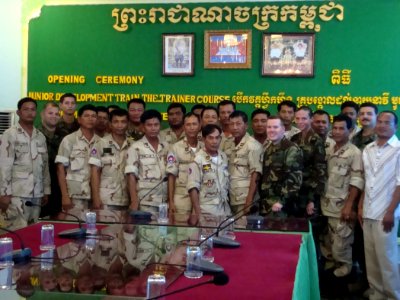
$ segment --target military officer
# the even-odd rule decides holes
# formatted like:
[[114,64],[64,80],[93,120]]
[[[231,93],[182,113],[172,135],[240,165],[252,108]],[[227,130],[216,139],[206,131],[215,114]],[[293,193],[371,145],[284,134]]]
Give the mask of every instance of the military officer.
[[71,213],[80,214],[83,210],[88,208],[91,199],[90,178],[90,167],[88,163],[90,155],[96,154],[97,144],[101,139],[93,132],[97,117],[96,107],[90,104],[81,107],[78,112],[78,121],[80,125],[80,129],[64,138],[61,143],[59,149],[55,162],[57,163],[57,173],[62,195],[62,204],[63,210],[69,210],[74,209]]
[[332,136],[336,143],[327,150],[328,178],[325,194],[321,200],[321,208],[324,215],[328,217],[328,234],[321,246],[322,253],[327,260],[336,263],[336,268],[334,271],[334,276],[341,277],[348,275],[351,271],[352,267],[352,248],[354,233],[354,224],[356,220],[356,201],[364,187],[364,183],[362,163],[361,151],[349,141],[350,131],[352,127],[352,121],[347,115],[339,115],[334,118]]
[[142,115],[145,110],[146,104],[143,99],[137,98],[133,98],[128,102],[127,107],[129,115],[129,121],[127,133],[128,137],[132,139],[134,141],[138,140],[144,136],[142,125],[140,120]]
[[192,206],[186,186],[188,178],[188,172],[189,164],[193,162],[196,153],[203,147],[203,143],[197,139],[200,129],[200,117],[192,113],[188,113],[184,119],[184,127],[185,137],[180,141],[171,146],[167,158],[167,167],[166,171],[168,175],[168,188],[169,210],[173,213],[190,213],[192,209]]
[[300,132],[300,130],[293,125],[294,116],[297,109],[296,105],[295,103],[291,101],[285,100],[278,104],[278,114],[282,121],[285,127],[285,137],[290,140],[292,136]]
[[221,139],[222,130],[217,124],[209,124],[202,128],[202,135],[204,144],[204,148],[199,151],[194,158],[194,162],[189,165],[187,188],[192,204],[192,213],[198,217],[202,214],[210,214],[225,217],[231,214],[228,202],[229,179],[228,164],[227,157],[225,153],[219,150]]
[[130,145],[130,141],[126,138],[126,132],[128,124],[128,111],[121,109],[115,109],[110,114],[110,125],[111,133],[101,140],[89,160],[91,167],[91,180],[93,208],[96,209],[122,210],[127,209],[129,204],[128,191],[125,179],[125,166],[126,152]]
[[263,162],[263,169],[261,179],[260,194],[262,207],[260,213],[263,214],[268,214],[272,213],[273,216],[280,216],[284,217],[290,215],[296,215],[297,211],[297,205],[298,195],[302,182],[303,156],[300,148],[294,143],[288,140],[285,136],[285,128],[281,118],[274,116],[270,116],[267,122],[267,136],[270,141],[264,153]]
[[261,144],[258,142],[247,133],[248,123],[248,116],[242,111],[236,110],[229,115],[230,125],[230,131],[233,138],[228,140],[223,149],[222,149],[227,155],[229,163],[230,185],[229,193],[231,210],[235,213],[242,209],[245,205],[249,205],[254,201],[257,189],[258,180],[262,172],[262,161],[261,163],[262,148]]
[[160,132],[160,139],[171,145],[180,140],[184,138],[185,134],[183,125],[184,121],[183,120],[186,113],[186,109],[184,105],[180,103],[172,103],[167,107],[168,122],[170,127],[165,129]]
[[19,117],[19,123],[6,130],[1,138],[0,149],[0,207],[2,211],[3,226],[13,230],[24,227],[29,223],[34,222],[38,219],[41,208],[37,206],[31,207],[24,206],[27,200],[37,205],[46,204],[50,191],[50,178],[48,166],[48,156],[45,136],[38,130],[33,125],[36,114],[37,104],[34,99],[26,97],[19,100],[17,114]]
[[377,122],[378,107],[374,104],[370,102],[366,102],[360,105],[359,116],[359,120],[362,127],[360,131],[355,134],[351,140],[352,143],[358,147],[361,151],[369,144],[375,141],[377,137],[375,132],[376,120]]
[[265,149],[268,143],[267,134],[267,122],[268,118],[270,115],[269,111],[262,109],[257,109],[252,112],[251,117],[252,124],[253,138],[259,142],[263,147],[263,149]]
[[168,148],[167,144],[159,139],[160,125],[162,117],[158,111],[154,110],[147,110],[142,115],[140,119],[143,126],[144,134],[143,138],[133,143],[128,150],[125,171],[127,175],[131,203],[130,204],[130,209],[135,210],[139,209],[150,212],[158,212],[158,207],[161,202],[167,200],[166,193],[167,195],[166,185],[164,182],[165,177],[166,159]]
[[78,130],[79,128],[79,122],[75,119],[76,103],[76,96],[71,93],[66,93],[61,96],[60,101],[60,108],[62,115],[60,119],[57,124],[56,130],[56,134],[62,137],[62,138],[69,134]]

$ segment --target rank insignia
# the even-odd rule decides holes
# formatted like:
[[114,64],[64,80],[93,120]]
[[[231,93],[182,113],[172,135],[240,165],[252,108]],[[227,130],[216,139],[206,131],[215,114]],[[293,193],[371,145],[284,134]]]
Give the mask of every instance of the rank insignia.
[[210,171],[211,167],[211,164],[206,164],[202,166],[202,170],[205,172],[206,172]]

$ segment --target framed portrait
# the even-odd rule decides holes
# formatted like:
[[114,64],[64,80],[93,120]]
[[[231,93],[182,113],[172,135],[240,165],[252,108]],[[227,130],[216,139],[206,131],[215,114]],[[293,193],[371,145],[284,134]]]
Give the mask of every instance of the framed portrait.
[[163,69],[162,74],[165,76],[194,76],[194,33],[175,33],[167,34],[167,33],[162,35],[163,43]]
[[228,30],[226,31],[205,31],[204,42],[204,69],[251,69],[251,49],[252,35],[251,30]]
[[312,33],[263,33],[262,50],[263,54],[261,76],[284,77],[314,77],[314,49],[315,35]]

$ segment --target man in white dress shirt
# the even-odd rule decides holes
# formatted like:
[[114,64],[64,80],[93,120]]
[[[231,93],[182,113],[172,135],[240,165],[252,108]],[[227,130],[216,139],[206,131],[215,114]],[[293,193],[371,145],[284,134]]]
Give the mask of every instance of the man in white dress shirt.
[[376,128],[377,140],[367,146],[363,152],[363,160],[366,180],[365,189],[360,201],[358,213],[360,219],[363,223],[365,254],[368,280],[372,293],[369,299],[400,299],[400,278],[398,260],[398,252],[397,235],[399,223],[400,211],[399,205],[400,199],[400,142],[395,134],[397,127],[398,119],[393,111],[383,111],[378,115]]

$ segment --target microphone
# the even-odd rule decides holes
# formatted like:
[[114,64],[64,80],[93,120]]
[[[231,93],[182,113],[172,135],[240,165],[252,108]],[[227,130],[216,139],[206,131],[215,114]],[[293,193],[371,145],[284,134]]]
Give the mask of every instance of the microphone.
[[[135,219],[146,220],[150,221],[151,219],[152,214],[149,212],[138,210],[131,210],[129,214]],[[141,201],[144,199],[151,193],[156,189],[163,183],[168,181],[168,177],[165,177],[152,188],[143,196],[139,199],[139,203],[138,203],[140,206]]]
[[[224,271],[223,267],[215,263],[201,259],[200,260],[190,264],[192,266],[194,270],[201,271],[204,273],[211,274],[220,273]],[[159,263],[154,262],[147,265],[145,266],[147,267],[153,265],[162,265],[169,266],[182,267],[186,268],[186,265],[179,264]]]
[[[224,229],[245,215],[245,211],[249,209],[259,202],[260,202],[261,198],[258,199],[248,204],[231,216],[230,216],[226,218],[221,222],[220,223],[216,231],[205,239],[206,240],[201,241],[200,245],[210,238],[213,237],[213,244],[215,247],[230,248],[236,248],[240,246],[240,243],[231,239],[219,236],[219,233]],[[230,218],[234,218],[233,221],[227,222]]]
[[[73,214],[63,211],[60,212],[64,214],[72,217],[78,221],[79,228],[72,229],[61,231],[63,232],[58,233],[59,238],[65,238],[76,239],[85,238],[86,236],[86,229],[82,227],[82,222],[80,218]],[[30,201],[26,201],[25,204],[26,206],[31,207],[36,206],[41,207],[41,205],[35,204],[34,203]]]
[[149,300],[153,300],[161,298],[168,296],[185,291],[196,287],[212,283],[218,286],[222,286],[227,284],[229,282],[229,278],[227,274],[222,272],[217,274],[211,279],[207,281],[202,282],[183,288],[167,293],[148,299]]
[[0,229],[10,233],[16,236],[18,239],[20,243],[21,249],[15,250],[12,253],[12,260],[13,260],[15,264],[22,263],[30,261],[32,253],[32,251],[30,248],[26,248],[24,245],[23,241],[19,234],[16,232],[3,227],[0,227]]

